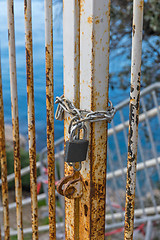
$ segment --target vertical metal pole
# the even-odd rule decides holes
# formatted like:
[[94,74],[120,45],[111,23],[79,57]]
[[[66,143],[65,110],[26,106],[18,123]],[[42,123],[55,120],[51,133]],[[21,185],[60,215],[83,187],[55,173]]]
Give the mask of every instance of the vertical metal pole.
[[[3,213],[4,231],[5,238],[4,238],[5,240],[10,239],[10,232],[9,217],[8,198],[8,192],[7,173],[7,163],[5,147],[5,135],[4,120],[4,116],[3,101],[2,84],[1,65],[1,58],[0,61],[0,152],[1,170],[2,189],[2,195]],[[1,225],[1,220],[0,223]],[[1,231],[0,234],[1,236]]]
[[[63,3],[64,7],[63,14],[63,39],[64,45],[63,49],[64,53],[64,93],[65,97],[70,99],[78,109],[79,105],[79,80],[80,68],[79,64],[80,52],[80,21],[79,23],[80,17],[80,0],[64,0]],[[77,240],[79,239],[79,199],[70,199],[65,198],[65,239],[68,240],[72,239]],[[70,116],[65,113],[64,127],[64,131],[65,141],[68,140],[68,128],[70,120]],[[74,170],[66,164],[65,165],[65,175],[70,175]]]
[[31,0],[25,0],[24,3],[25,25],[25,34],[26,56],[26,63],[27,85],[27,94],[28,116],[28,129],[29,149],[30,171],[30,180],[31,198],[32,220],[32,239],[38,239],[38,212],[37,191],[37,179],[36,158],[36,149],[35,128],[35,121],[34,100],[34,90],[33,69],[33,61],[32,40],[32,21],[31,4]]
[[49,216],[49,233],[50,239],[55,240],[56,238],[56,230],[55,201],[55,167],[54,146],[54,108],[53,87],[53,23],[52,4],[52,0],[45,0],[45,40],[46,62],[46,97],[47,119],[47,147],[48,153],[47,151],[48,157],[48,194]]
[[10,76],[11,99],[12,115],[13,138],[14,152],[14,162],[15,182],[15,188],[16,204],[17,224],[17,230],[18,240],[22,240],[23,238],[23,234],[22,213],[22,189],[21,176],[20,169],[21,171],[20,153],[19,132],[19,128],[18,107],[17,86],[16,65],[15,44],[14,20],[14,9],[13,0],[7,0],[8,23],[8,32],[9,52]]
[[133,19],[132,42],[132,53],[131,76],[131,81],[130,104],[129,126],[128,149],[127,173],[126,195],[125,216],[125,222],[124,239],[133,239],[134,217],[135,190],[136,182],[136,174],[137,152],[138,130],[139,110],[140,88],[141,63],[142,41],[143,14],[143,0],[134,0],[133,5]]
[[[109,53],[110,31],[110,0],[105,0],[93,1],[95,0],[85,1],[81,0],[80,18],[80,84],[81,92],[80,90],[81,108],[95,111],[102,110],[106,110],[108,103],[108,93],[109,71]],[[86,160],[83,164],[81,172],[86,188],[80,200],[80,220],[79,222],[80,240],[88,239],[103,240],[105,239],[105,210],[106,182],[107,134],[107,123],[104,121],[90,124],[89,138],[90,143],[87,161]]]

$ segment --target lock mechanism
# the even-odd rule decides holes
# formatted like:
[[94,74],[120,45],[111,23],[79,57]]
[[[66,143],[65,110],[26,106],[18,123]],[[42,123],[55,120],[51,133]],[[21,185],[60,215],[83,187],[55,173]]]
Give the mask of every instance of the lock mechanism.
[[[71,166],[73,166],[74,170],[79,171],[81,170],[81,162],[86,160],[88,148],[89,142],[87,139],[87,128],[83,122],[82,124],[73,126],[70,133],[70,139],[67,141],[66,142],[65,156],[64,160]],[[81,128],[83,131],[83,138],[80,138],[80,134]],[[76,163],[79,163],[79,167],[78,170],[75,166]]]

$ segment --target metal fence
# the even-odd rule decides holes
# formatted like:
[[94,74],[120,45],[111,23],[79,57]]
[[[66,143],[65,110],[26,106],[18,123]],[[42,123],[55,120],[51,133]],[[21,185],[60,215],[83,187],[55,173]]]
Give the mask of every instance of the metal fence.
[[[24,234],[32,232],[32,239],[39,239],[39,231],[49,230],[49,239],[57,239],[63,231],[64,224],[58,214],[56,224],[56,200],[65,212],[65,238],[78,240],[91,239],[105,239],[105,230],[124,226],[124,207],[126,208],[125,215],[125,224],[124,239],[133,239],[134,214],[136,223],[147,222],[146,240],[150,238],[152,222],[159,219],[160,208],[157,195],[159,176],[160,178],[159,163],[160,159],[158,154],[160,149],[158,137],[160,114],[157,94],[160,84],[155,84],[141,93],[140,116],[139,112],[142,37],[143,15],[143,0],[134,1],[133,12],[131,81],[130,99],[118,105],[116,117],[108,131],[109,140],[108,149],[108,166],[106,161],[107,151],[107,121],[92,123],[87,125],[88,130],[89,146],[88,158],[83,162],[81,171],[76,174],[77,178],[81,176],[84,185],[83,194],[80,198],[70,199],[65,198],[65,206],[64,199],[55,192],[55,184],[64,174],[69,175],[73,173],[73,169],[65,163],[65,168],[63,173],[63,139],[55,143],[54,142],[53,64],[53,43],[52,0],[45,0],[45,42],[46,64],[46,98],[47,120],[47,148],[41,153],[40,162],[36,163],[35,119],[34,108],[33,54],[32,49],[32,25],[31,0],[24,0],[25,37],[26,53],[26,64],[28,119],[29,158],[30,166],[21,170],[19,134],[19,125],[17,91],[16,59],[15,44],[14,13],[14,0],[7,0],[9,61],[10,71],[11,102],[13,135],[14,157],[14,173],[7,176],[7,167],[5,147],[4,120],[1,69],[0,70],[0,141],[2,204],[0,211],[3,215],[3,226],[2,237],[8,240],[10,235],[16,235],[19,240],[24,238]],[[72,0],[63,2],[64,70],[64,96],[70,99],[76,107],[96,111],[105,110],[108,105],[110,18],[110,0],[89,1]],[[38,201],[47,198],[49,218],[49,225],[38,227]],[[22,207],[31,202],[32,228],[23,228],[23,222]],[[22,184],[21,177],[30,171],[30,188],[31,198],[22,199]],[[8,204],[8,182],[15,179],[15,191],[16,203]],[[9,216],[9,209],[16,208],[16,217],[17,229],[10,229]],[[37,167],[40,167],[41,175],[38,182],[42,182],[45,192],[37,197]],[[64,140],[68,140],[68,127],[71,119],[69,115],[64,114]],[[139,129],[137,175],[136,179],[138,117],[140,124]],[[128,105],[130,101],[130,112],[128,113]],[[126,151],[128,137],[128,156]],[[125,202],[125,185],[127,189]],[[137,186],[135,197],[135,182]],[[126,167],[126,159],[129,159]],[[127,180],[125,176],[127,172]]]
[[[138,147],[137,168],[135,204],[135,226],[138,226],[143,223],[148,223],[149,227],[147,227],[145,231],[146,239],[151,239],[152,229],[152,224],[156,221],[160,220],[160,203],[159,198],[160,194],[159,179],[160,148],[159,134],[160,128],[160,83],[155,83],[142,91],[140,104],[139,127]],[[116,106],[117,112],[115,118],[108,131],[108,156],[107,173],[106,177],[107,181],[106,191],[107,195],[106,202],[106,232],[113,230],[111,229],[123,228],[124,224],[125,204],[125,197],[126,175],[127,170],[126,163],[128,146],[127,145],[129,120],[128,122],[129,99],[127,99]],[[64,160],[63,155],[64,154],[63,147],[63,138],[55,143],[55,148],[56,150],[55,159],[60,163],[56,169],[56,180],[63,177],[63,164]],[[40,156],[43,189],[47,197],[47,182],[45,182],[47,177],[45,169],[47,161],[46,154],[47,149],[43,149]],[[58,195],[59,201],[63,210],[64,205],[63,200],[61,195]]]
[[[155,83],[142,91],[141,96],[139,123],[138,158],[137,168],[136,193],[135,199],[136,203],[135,208],[135,227],[136,227],[143,223],[148,224],[145,230],[146,240],[151,239],[151,235],[153,231],[152,227],[155,221],[160,220],[160,204],[159,197],[160,193],[159,184],[160,143],[159,139],[160,121],[160,83]],[[108,166],[106,178],[107,178],[107,185],[106,190],[107,194],[106,203],[106,234],[113,229],[123,228],[124,224],[125,191],[126,174],[127,170],[126,165],[127,151],[128,119],[128,110],[129,98],[116,106],[117,111],[115,119],[108,131],[109,142],[108,149]],[[38,178],[38,182],[42,183],[44,193],[37,195],[38,201],[44,200],[45,199],[48,204],[48,180],[47,171],[48,167],[47,160],[47,147],[40,152],[40,160],[37,164],[37,168],[40,168],[41,175]],[[55,142],[55,158],[56,162],[55,175],[55,180],[56,182],[64,176],[64,149],[63,151],[64,143],[64,139],[63,137]],[[63,216],[63,222],[58,212],[57,214],[57,238],[62,236],[60,232],[64,234],[64,200],[62,196],[56,193],[56,202],[62,210]],[[29,173],[30,169],[31,168],[27,167],[21,170],[21,177]],[[31,203],[31,198],[27,198],[22,201],[22,205],[24,206]],[[49,226],[40,226],[38,231],[48,231]],[[8,182],[15,180],[15,174],[12,174],[7,177]],[[9,209],[13,209],[16,208],[16,203],[9,204]],[[24,233],[31,233],[33,229],[24,229]],[[18,233],[15,230],[11,230],[11,235],[15,235]],[[3,208],[0,206],[0,212],[3,213]]]

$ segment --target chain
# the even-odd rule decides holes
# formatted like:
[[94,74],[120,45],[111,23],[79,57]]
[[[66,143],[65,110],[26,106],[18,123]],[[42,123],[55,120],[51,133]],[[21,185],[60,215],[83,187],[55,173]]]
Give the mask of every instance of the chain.
[[116,110],[113,106],[112,102],[109,99],[109,105],[106,110],[107,111],[91,111],[84,109],[77,109],[74,105],[70,100],[66,98],[62,95],[61,97],[56,97],[56,99],[55,103],[58,104],[57,110],[56,111],[55,118],[58,120],[63,120],[64,118],[64,112],[66,112],[72,116],[68,132],[70,133],[71,129],[71,127],[77,125],[81,126],[85,122],[91,122],[106,121],[110,123],[112,120],[116,112]]

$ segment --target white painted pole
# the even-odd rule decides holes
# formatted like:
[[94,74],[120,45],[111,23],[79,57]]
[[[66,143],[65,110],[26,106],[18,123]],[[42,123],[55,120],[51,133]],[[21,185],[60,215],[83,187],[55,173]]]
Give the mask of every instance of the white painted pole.
[[[80,21],[79,23],[80,16],[79,14],[80,0],[64,0],[63,3],[64,8],[63,9],[63,40],[64,46],[63,44],[64,67],[64,96],[69,99],[74,103],[75,107],[79,108],[79,101],[80,103],[79,94],[79,86],[80,64],[79,66],[80,60],[79,61],[80,53],[80,36],[79,38],[80,30]],[[66,197],[65,202],[65,239],[68,240],[70,239],[77,240],[79,239],[79,199],[67,199]],[[64,131],[65,141],[68,140],[68,127],[71,119],[69,115],[65,113],[64,126]],[[65,162],[65,175],[70,175],[73,171],[72,167],[70,167]],[[77,175],[78,178],[78,172]]]
[[[95,111],[102,110],[106,110],[108,103],[108,93],[109,71],[109,52],[110,30],[110,0],[101,0],[97,1],[91,0],[89,1],[81,1],[80,17],[81,15],[80,24],[80,95],[81,103],[80,105],[81,109],[86,109]],[[80,200],[80,217],[79,226],[80,233],[79,240],[99,239],[100,240],[105,239],[105,212],[106,180],[106,167],[107,145],[107,123],[104,121],[88,124],[88,133],[90,145],[88,155],[88,159],[83,163],[81,173],[86,188]]]
[[126,193],[125,216],[125,222],[124,239],[133,239],[134,217],[135,190],[136,182],[136,175],[137,153],[138,131],[139,110],[140,90],[141,63],[142,41],[143,16],[143,0],[134,0],[133,5],[133,18],[132,41],[132,52],[131,75],[131,81],[130,104],[129,128],[128,146],[128,150],[127,173]]

